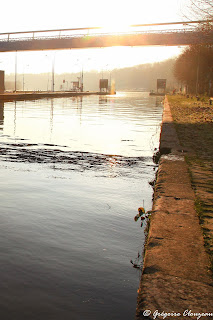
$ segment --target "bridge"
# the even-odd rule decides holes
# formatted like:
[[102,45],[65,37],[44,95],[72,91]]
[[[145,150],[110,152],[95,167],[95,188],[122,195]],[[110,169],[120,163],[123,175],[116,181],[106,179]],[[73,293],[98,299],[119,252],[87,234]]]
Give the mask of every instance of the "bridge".
[[65,29],[45,30],[18,32],[0,33],[0,52],[19,51],[25,51],[69,49],[94,48],[120,46],[153,46],[160,45],[173,46],[199,44],[213,44],[213,31],[212,27],[208,32],[203,32],[198,28],[196,28],[200,23],[213,22],[213,20],[194,21],[180,22],[162,23],[131,25],[127,31],[119,32],[110,32],[104,31],[104,28],[98,27]]

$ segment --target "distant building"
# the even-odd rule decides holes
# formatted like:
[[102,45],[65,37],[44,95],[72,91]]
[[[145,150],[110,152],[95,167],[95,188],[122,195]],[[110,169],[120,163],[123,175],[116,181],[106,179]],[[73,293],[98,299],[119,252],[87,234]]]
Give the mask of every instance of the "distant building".
[[72,81],[73,88],[71,89],[74,91],[80,91],[80,88],[79,81]]
[[160,92],[164,92],[165,94],[166,88],[166,79],[157,79],[157,92],[158,94],[160,89]]
[[4,93],[5,89],[5,85],[4,81],[5,75],[4,77],[5,72],[1,70],[0,71],[0,93]]
[[104,92],[103,91],[107,92],[108,90],[108,79],[100,79],[99,84],[100,92]]

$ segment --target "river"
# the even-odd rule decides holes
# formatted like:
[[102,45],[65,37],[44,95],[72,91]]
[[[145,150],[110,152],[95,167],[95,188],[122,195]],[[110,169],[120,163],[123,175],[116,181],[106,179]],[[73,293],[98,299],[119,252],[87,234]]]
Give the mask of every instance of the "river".
[[119,92],[114,96],[90,96],[29,101],[6,102],[0,104],[0,180],[1,198],[0,225],[0,306],[1,318],[5,320],[71,320],[113,320],[118,319],[127,320],[134,319],[139,282],[141,274],[140,269],[133,268],[130,260],[136,261],[138,256],[143,251],[144,235],[144,227],[134,220],[138,207],[144,206],[146,210],[151,210],[153,189],[149,183],[155,178],[156,165],[152,161],[154,149],[158,148],[162,110],[161,98],[151,97],[147,93],[135,92]]

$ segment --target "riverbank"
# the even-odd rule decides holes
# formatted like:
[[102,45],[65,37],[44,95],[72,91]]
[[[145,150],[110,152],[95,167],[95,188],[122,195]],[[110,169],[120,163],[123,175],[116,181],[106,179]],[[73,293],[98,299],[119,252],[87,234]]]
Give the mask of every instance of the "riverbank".
[[201,102],[196,99],[187,99],[182,96],[170,96],[169,101],[171,108],[177,133],[183,147],[187,151],[186,158],[189,171],[192,187],[195,193],[195,203],[196,209],[203,232],[205,247],[209,255],[211,262],[211,268],[213,272],[213,174],[213,167],[212,163],[213,155],[213,105],[210,105],[208,99]]
[[3,102],[18,100],[31,100],[47,98],[53,98],[68,97],[72,97],[90,95],[107,95],[110,93],[104,92],[71,92],[69,91],[65,92],[57,91],[53,92],[49,91],[40,91],[36,92],[32,91],[26,92],[27,91],[23,92],[19,91],[21,92],[7,92],[0,94],[0,101],[5,101]]
[[[189,170],[189,149],[183,139],[185,137],[199,148],[200,141],[195,141],[197,132],[194,136],[194,131],[190,124],[191,113],[185,113],[187,125],[191,132],[192,136],[184,129],[181,136],[177,126],[187,129],[182,124],[181,114],[184,111],[180,109],[179,118],[176,117],[175,101],[170,99],[171,109],[166,97],[164,105],[162,128],[160,142],[160,152],[161,154],[155,187],[153,207],[150,223],[149,233],[147,239],[143,270],[138,295],[138,303],[136,313],[136,319],[163,319],[162,312],[174,314],[167,315],[166,319],[181,319],[185,318],[196,319],[192,314],[199,313],[212,313],[211,307],[213,296],[213,292],[210,260],[204,245],[204,241],[202,229],[199,220],[195,205],[198,197],[192,188],[192,179]],[[211,319],[208,314],[201,319]],[[173,111],[174,122],[172,117],[171,110]],[[198,109],[203,115],[203,110]],[[176,106],[180,106],[179,101]]]

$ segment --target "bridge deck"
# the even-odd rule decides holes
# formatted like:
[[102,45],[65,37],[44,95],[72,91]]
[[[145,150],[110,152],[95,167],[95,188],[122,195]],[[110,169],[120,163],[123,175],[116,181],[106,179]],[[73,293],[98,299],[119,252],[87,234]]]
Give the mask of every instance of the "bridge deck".
[[[80,48],[110,47],[115,46],[150,46],[159,45],[172,46],[198,44],[213,44],[213,30],[209,30],[208,32],[202,32],[192,28],[162,30],[162,25],[168,25],[163,23],[161,24],[151,24],[152,27],[147,30],[139,30],[135,27],[142,26],[148,26],[146,25],[135,25],[132,31],[120,33],[102,33],[102,29],[97,27],[91,28],[77,28],[73,29],[51,30],[32,31],[8,33],[0,33],[0,52],[15,51],[23,51],[28,50],[32,51],[37,50],[46,50]],[[157,25],[159,26],[159,30],[153,30],[153,26]],[[182,24],[180,23],[172,23],[175,24]]]

